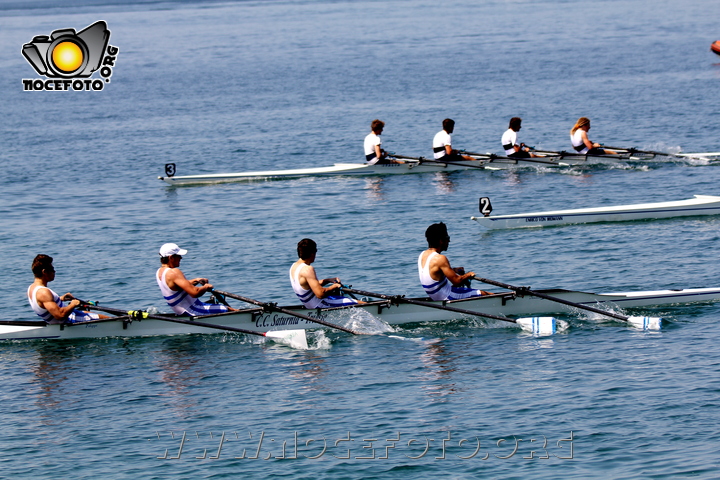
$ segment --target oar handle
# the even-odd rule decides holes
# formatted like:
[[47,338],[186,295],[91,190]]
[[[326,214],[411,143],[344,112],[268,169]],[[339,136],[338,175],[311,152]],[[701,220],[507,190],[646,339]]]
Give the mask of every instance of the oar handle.
[[675,155],[667,152],[663,152],[644,150],[637,149],[633,147],[621,147],[602,145],[602,147],[614,150],[619,150],[624,151],[630,154],[638,153],[643,154],[655,155],[668,156],[675,156]]
[[556,155],[561,155],[566,154],[569,152],[563,151],[550,151],[546,150],[536,149],[533,147],[529,147],[532,151],[538,153],[542,153]]
[[512,290],[520,294],[527,294],[559,303],[600,314],[625,321],[628,321],[629,317],[588,306],[586,305],[580,304],[532,290],[528,287],[519,287],[500,282],[476,276],[472,279],[485,283]]
[[600,145],[604,148],[606,148],[616,150],[623,150],[632,153],[632,152],[645,153],[656,153],[654,152],[646,151],[642,151],[637,149],[633,147],[628,147],[610,146],[602,144]]
[[259,306],[268,311],[275,311],[307,320],[307,321],[319,324],[355,335],[359,335],[362,333],[350,329],[303,314],[295,312],[291,310],[280,307],[273,303],[263,302],[227,292],[214,289],[213,290],[221,295]]
[[424,157],[420,163],[432,163],[445,166],[449,165],[453,165],[460,166],[467,168],[485,169],[484,165],[474,165],[463,163],[449,161],[445,161],[441,159],[425,159]]
[[496,155],[491,153],[481,153],[473,152],[465,150],[459,150],[459,152],[467,155],[475,157],[494,158],[496,157]]
[[393,153],[388,153],[389,157],[402,159],[413,160],[422,162],[428,160],[423,157],[414,157],[402,155],[395,154]]
[[354,293],[360,295],[379,298],[388,300],[392,303],[407,303],[416,305],[459,313],[467,315],[476,316],[504,321],[512,323],[517,323],[517,320],[502,316],[478,312],[444,305],[440,305],[429,302],[418,300],[405,298],[404,296],[396,295],[394,296],[360,290],[354,289],[344,289],[345,291]]
[[[483,157],[488,158],[492,161],[498,159],[505,160],[520,161],[534,163],[546,164],[555,165],[559,165],[559,163],[551,160],[545,160],[539,159],[535,157],[526,157],[520,158],[504,156],[499,156],[495,154],[483,154],[461,150],[461,152],[471,156]],[[542,152],[545,153],[557,153],[555,152]]]

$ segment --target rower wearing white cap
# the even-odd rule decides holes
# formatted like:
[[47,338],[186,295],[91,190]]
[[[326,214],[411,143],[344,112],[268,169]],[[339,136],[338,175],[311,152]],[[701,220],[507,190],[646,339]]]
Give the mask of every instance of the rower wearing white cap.
[[182,256],[188,254],[186,250],[173,243],[165,243],[160,249],[161,265],[156,274],[156,279],[163,295],[168,304],[175,313],[196,316],[222,313],[235,310],[224,305],[204,303],[198,298],[213,288],[207,278],[196,278],[189,281],[179,268]]

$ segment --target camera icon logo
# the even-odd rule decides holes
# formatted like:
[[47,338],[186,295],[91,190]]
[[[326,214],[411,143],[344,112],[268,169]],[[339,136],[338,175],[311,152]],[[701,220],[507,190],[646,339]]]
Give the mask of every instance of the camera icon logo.
[[22,54],[39,74],[51,78],[84,78],[89,77],[100,68],[110,35],[106,22],[99,21],[78,32],[71,28],[54,30],[50,36],[43,35],[35,36],[31,42],[23,45]]

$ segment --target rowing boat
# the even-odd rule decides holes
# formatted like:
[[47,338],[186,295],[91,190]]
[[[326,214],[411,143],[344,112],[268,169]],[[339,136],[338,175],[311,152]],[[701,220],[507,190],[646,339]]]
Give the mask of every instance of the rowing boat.
[[[201,326],[203,322],[261,332],[319,328],[318,324],[284,313],[269,313],[261,308],[249,308],[240,311],[201,317],[180,317],[194,320],[198,325],[179,324],[151,318],[131,321],[127,318],[116,320],[107,320],[78,325],[47,325],[41,321],[0,322],[0,340],[65,339],[193,334],[205,334],[217,331]],[[361,322],[370,318],[380,319],[390,325],[403,325],[454,320],[464,316],[451,311],[425,307],[420,305],[379,299],[357,306],[328,309],[308,310],[301,306],[281,307],[286,309],[330,323]],[[720,300],[720,288],[711,288],[607,293],[591,293],[559,289],[541,290],[536,291],[572,302],[584,305],[609,308],[630,308],[715,301]],[[475,298],[443,302],[433,302],[426,298],[418,298],[414,300],[459,308],[494,315],[528,316],[544,313],[578,313],[574,309],[563,304],[532,296],[517,296],[513,291]]]
[[478,158],[474,160],[459,160],[448,163],[422,157],[408,157],[398,155],[394,158],[405,159],[405,163],[370,164],[364,163],[337,163],[332,166],[295,169],[175,176],[175,164],[166,164],[166,176],[158,176],[158,179],[175,186],[232,183],[302,178],[306,177],[359,176],[392,175],[418,173],[449,172],[472,169],[497,170],[521,167],[562,167],[610,163],[631,160],[648,160],[654,158],[654,154],[641,153],[627,151],[612,155],[585,155],[562,151],[564,152],[545,152],[547,156],[530,158],[513,158],[496,155],[492,153],[477,153],[463,152]]
[[675,201],[604,207],[600,207],[527,213],[509,215],[470,217],[484,227],[492,229],[534,227],[587,223],[641,220],[692,216],[715,215],[720,214],[720,196],[696,195],[692,199]]
[[349,176],[391,175],[417,173],[448,172],[478,168],[482,169],[489,162],[480,159],[475,161],[460,161],[449,164],[427,160],[402,163],[376,164],[352,163],[337,163],[332,166],[298,169],[244,172],[236,173],[207,174],[180,176],[160,176],[157,178],[173,186],[185,185],[216,184],[225,183],[284,179],[308,177]]

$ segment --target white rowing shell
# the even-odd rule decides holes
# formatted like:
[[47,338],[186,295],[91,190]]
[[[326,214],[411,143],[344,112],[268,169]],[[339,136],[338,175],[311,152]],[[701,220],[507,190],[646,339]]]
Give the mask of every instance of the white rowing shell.
[[[218,330],[192,325],[173,323],[149,318],[129,323],[112,321],[72,326],[51,325],[34,327],[5,325],[0,326],[0,340],[25,339],[128,337],[159,335],[199,334],[218,333]],[[606,293],[599,294],[564,290],[539,290],[537,291],[573,302],[596,307],[604,304],[613,309],[715,301],[720,300],[720,287],[714,288]],[[360,306],[321,310],[309,310],[296,306],[286,308],[333,323],[338,323],[349,316],[369,314],[391,325],[444,321],[463,318],[462,314],[411,304],[401,303],[396,305],[386,301],[374,301]],[[540,313],[578,313],[574,307],[531,296],[519,297],[510,292],[481,297],[445,302],[450,306],[494,315],[517,316],[534,316]],[[193,318],[199,323],[203,321],[210,323],[260,332],[325,328],[315,323],[283,313],[264,313],[261,309],[253,308],[238,312]],[[505,324],[494,320],[492,324]],[[416,300],[430,301],[424,298]],[[440,305],[444,302],[433,302]]]
[[526,213],[510,215],[479,217],[470,217],[482,226],[493,229],[508,228],[534,227],[601,222],[610,222],[706,215],[715,215],[720,214],[720,196],[696,195],[692,199],[676,201],[617,206]]
[[329,167],[322,167],[299,169],[214,174],[162,177],[157,177],[171,185],[185,185],[208,184],[252,181],[291,178],[334,176],[342,175],[349,176],[384,175],[436,172],[445,172],[481,168],[487,161],[471,161],[456,162],[450,165],[431,162],[426,163],[412,162],[401,164],[377,164],[373,165],[358,163],[338,163]]

